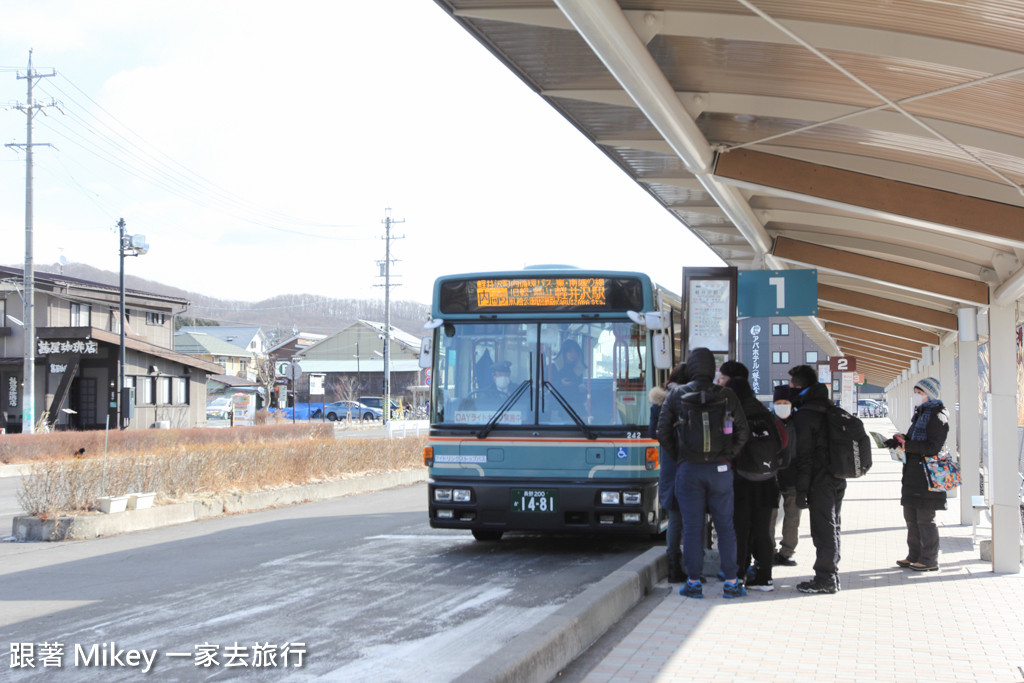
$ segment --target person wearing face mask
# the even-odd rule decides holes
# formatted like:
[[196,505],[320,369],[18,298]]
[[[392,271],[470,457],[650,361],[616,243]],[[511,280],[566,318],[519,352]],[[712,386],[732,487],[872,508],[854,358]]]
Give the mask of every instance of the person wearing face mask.
[[830,403],[828,386],[818,381],[816,370],[808,365],[798,365],[789,370],[792,403],[795,409],[796,449],[793,465],[796,470],[796,502],[798,507],[808,509],[811,537],[815,550],[814,579],[797,584],[797,591],[810,594],[836,594],[840,589],[839,570],[841,535],[841,508],[847,485],[846,480],[834,476],[829,469],[829,437],[825,413]]
[[486,382],[481,382],[482,388],[475,391],[460,404],[460,410],[467,411],[492,411],[500,407],[515,389],[511,382],[511,361],[500,361],[492,365],[489,370],[490,374]]
[[891,448],[904,448],[906,456],[902,474],[901,498],[907,529],[908,554],[905,559],[895,561],[897,566],[918,571],[938,571],[939,534],[935,521],[935,511],[946,509],[946,491],[929,491],[923,465],[925,457],[937,455],[942,449],[948,434],[948,412],[939,397],[941,386],[939,380],[927,376],[913,386],[914,411],[907,434],[898,433],[884,443]]
[[[781,495],[781,506],[783,515],[781,544],[773,557],[773,565],[794,566],[798,563],[793,558],[798,541],[801,510],[797,505],[796,482],[796,468],[792,465],[776,473]],[[792,412],[791,389],[787,384],[774,387],[773,398],[773,411],[786,427],[788,438],[788,448],[790,452],[789,462],[793,464],[796,450],[796,430]],[[771,530],[777,527],[778,507],[772,510]]]

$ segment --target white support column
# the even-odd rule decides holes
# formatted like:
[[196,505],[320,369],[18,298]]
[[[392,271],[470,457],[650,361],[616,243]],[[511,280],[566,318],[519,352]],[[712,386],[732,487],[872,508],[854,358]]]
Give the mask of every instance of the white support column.
[[[932,374],[937,377],[941,384],[941,392],[940,397],[946,407],[949,414],[949,431],[945,445],[950,453],[957,454],[957,433],[958,427],[955,413],[956,381],[955,370],[954,341],[951,337],[944,346],[938,349],[937,365],[931,367]],[[970,497],[955,489],[947,496],[965,498],[970,502]]]
[[989,437],[989,461],[990,469],[988,482],[992,515],[992,566],[994,572],[1020,573],[1021,566],[1020,547],[1021,524],[1018,493],[1020,483],[1017,459],[1018,437],[1016,391],[1016,352],[1015,345],[1016,317],[1016,302],[1008,304],[991,304],[989,310],[991,394]]
[[972,508],[971,497],[981,494],[979,469],[980,465],[981,427],[982,423],[978,366],[977,310],[972,307],[958,310],[959,326],[957,348],[957,403],[959,408],[955,416],[958,426],[960,462],[962,479],[960,504],[961,514],[961,524],[976,524],[979,513]]

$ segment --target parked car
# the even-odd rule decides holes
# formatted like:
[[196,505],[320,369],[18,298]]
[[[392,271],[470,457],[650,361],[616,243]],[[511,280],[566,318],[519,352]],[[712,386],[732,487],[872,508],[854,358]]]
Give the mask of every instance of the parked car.
[[332,421],[350,419],[360,419],[365,421],[381,419],[383,413],[379,409],[368,406],[360,402],[350,401],[337,401],[325,404],[323,410],[325,419]]
[[[380,396],[361,396],[357,401],[363,404],[377,410],[383,415],[383,398]],[[394,400],[390,400],[390,416],[394,417],[399,410],[399,405]]]
[[858,415],[861,417],[882,417],[887,415],[887,407],[875,400],[871,399],[858,399]]
[[226,396],[218,397],[207,403],[206,408],[206,418],[209,420],[226,420],[230,418],[232,409],[232,399]]

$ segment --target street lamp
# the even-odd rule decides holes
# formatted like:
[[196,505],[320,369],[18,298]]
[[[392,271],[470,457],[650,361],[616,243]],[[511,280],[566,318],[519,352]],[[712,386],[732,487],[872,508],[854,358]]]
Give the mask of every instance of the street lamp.
[[122,217],[118,223],[120,236],[119,243],[120,269],[119,325],[120,333],[119,358],[119,385],[117,389],[117,407],[118,427],[121,431],[127,427],[124,417],[124,397],[126,356],[125,337],[125,277],[124,260],[126,256],[139,256],[147,253],[149,246],[145,241],[145,235],[126,235],[125,230],[125,222]]

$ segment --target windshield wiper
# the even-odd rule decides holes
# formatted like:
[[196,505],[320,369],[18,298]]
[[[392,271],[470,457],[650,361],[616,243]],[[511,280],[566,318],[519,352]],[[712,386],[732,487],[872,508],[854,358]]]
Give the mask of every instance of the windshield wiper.
[[551,382],[544,380],[543,387],[548,388],[559,403],[566,411],[572,419],[581,429],[588,439],[592,440],[596,439],[596,435],[579,415],[569,404],[565,398],[558,391]]
[[527,379],[522,382],[517,388],[501,405],[486,425],[477,434],[477,439],[484,439],[495,426],[503,414],[515,403],[525,390],[531,386],[531,380]]

